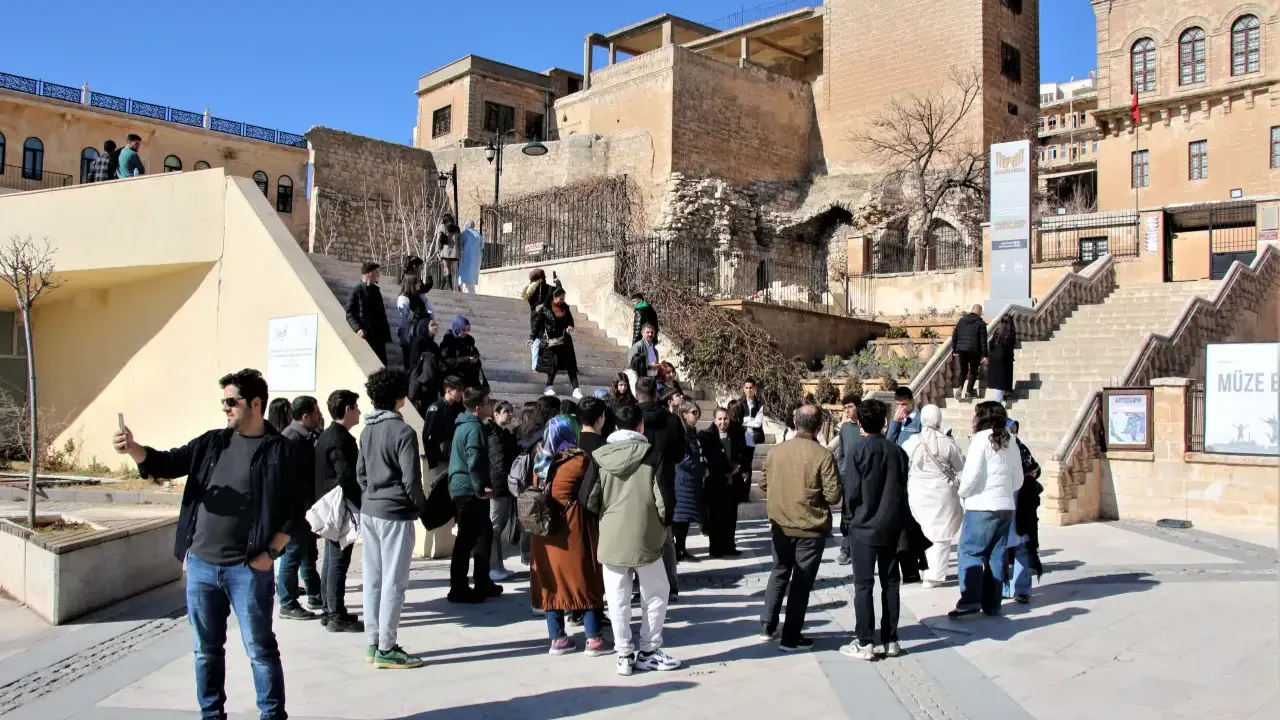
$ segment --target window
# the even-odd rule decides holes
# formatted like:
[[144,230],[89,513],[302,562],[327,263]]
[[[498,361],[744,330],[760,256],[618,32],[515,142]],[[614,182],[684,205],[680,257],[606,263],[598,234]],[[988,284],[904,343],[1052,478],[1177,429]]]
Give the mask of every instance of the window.
[[1270,167],[1274,169],[1280,168],[1280,126],[1271,127],[1270,144],[1271,156]]
[[1231,44],[1232,66],[1232,76],[1258,72],[1260,68],[1260,23],[1255,15],[1243,15],[1232,26]]
[[164,158],[163,169],[163,173],[178,172],[182,170],[182,161],[175,155],[169,155]]
[[524,115],[525,120],[524,137],[528,140],[536,140],[541,141],[545,139],[544,132],[544,115],[526,111]]
[[1104,255],[1108,252],[1108,238],[1105,236],[1089,237],[1081,238],[1080,243],[1080,263],[1091,263]]
[[1080,111],[1078,115],[1078,119],[1079,125],[1083,127],[1083,126],[1087,125],[1088,121],[1087,111]]
[[1132,78],[1131,89],[1140,93],[1156,91],[1156,45],[1150,38],[1142,38],[1135,42],[1131,50],[1131,72]]
[[1092,154],[1097,154],[1098,150],[1098,141],[1094,140],[1096,141],[1092,141]]
[[257,184],[265,198],[267,196],[269,181],[268,177],[265,172],[260,170],[253,172],[252,177],[253,181]]
[[1057,116],[1050,116],[1048,119],[1048,130],[1053,131],[1057,129]]
[[26,358],[25,330],[20,313],[10,310],[0,311],[0,357],[7,358]]
[[451,114],[452,106],[450,105],[434,110],[432,114],[432,138],[436,138],[447,135],[451,133]]
[[1015,14],[1020,14],[1023,9],[1023,5],[1022,0],[1001,0],[1001,5],[1007,8]]
[[1006,43],[1002,43],[1001,50],[1001,73],[1015,82],[1021,83],[1021,66],[1020,51],[1016,48]]
[[1147,187],[1149,184],[1149,154],[1147,150],[1132,152],[1131,187],[1136,188]]
[[1188,85],[1206,82],[1206,42],[1204,30],[1195,26],[1183,32],[1179,41],[1179,85]]
[[91,181],[90,176],[92,163],[100,156],[95,148],[85,148],[82,152],[80,166],[80,182],[83,184]]
[[199,160],[194,164],[193,169],[198,170],[208,169],[211,167],[209,163],[203,160]]
[[1207,140],[1203,140],[1189,143],[1189,180],[1202,180],[1207,178]]
[[572,94],[581,91],[582,87],[582,81],[580,78],[570,77],[567,80],[567,90],[568,94]]
[[279,176],[277,184],[277,189],[276,208],[278,212],[285,213],[292,213],[293,189],[292,179],[288,176]]
[[1045,128],[1045,118],[1042,116],[1037,119],[1037,130],[1040,132],[1044,132]]
[[1057,146],[1050,146],[1048,150],[1048,156],[1050,160],[1057,159],[1058,154]]
[[41,180],[43,175],[43,160],[44,150],[42,141],[34,136],[25,140],[23,147],[22,177],[28,179]]
[[513,107],[491,102],[484,102],[484,119],[483,130],[500,135],[515,128],[515,112]]
[[0,175],[4,174],[5,148],[6,148],[5,141],[5,136],[0,132]]

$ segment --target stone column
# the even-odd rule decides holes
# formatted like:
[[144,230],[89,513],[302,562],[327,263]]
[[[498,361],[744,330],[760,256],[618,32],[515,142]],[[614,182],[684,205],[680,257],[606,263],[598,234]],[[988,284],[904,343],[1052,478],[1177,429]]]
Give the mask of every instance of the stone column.
[[662,24],[662,46],[665,47],[674,44],[674,26],[672,21],[668,20]]
[[1159,461],[1170,461],[1182,462],[1186,449],[1188,388],[1192,381],[1187,378],[1172,377],[1152,379],[1154,412],[1153,433],[1153,442],[1154,460]]
[[608,60],[610,67],[617,62],[616,57],[617,54],[615,42],[610,42],[608,46]]
[[584,43],[584,60],[583,83],[583,90],[588,90],[591,86],[591,78],[593,66],[593,58],[594,36],[590,34],[586,36]]
[[739,63],[740,67],[744,67],[749,63],[750,45],[750,41],[748,37],[745,36],[740,39],[740,58]]

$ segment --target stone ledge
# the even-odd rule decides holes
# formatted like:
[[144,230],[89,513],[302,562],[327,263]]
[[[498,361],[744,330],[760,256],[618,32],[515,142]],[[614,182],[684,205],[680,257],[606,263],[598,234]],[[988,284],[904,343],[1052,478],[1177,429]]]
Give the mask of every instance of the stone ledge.
[[1179,377],[1167,377],[1163,378],[1157,378],[1150,381],[1150,386],[1161,387],[1169,387],[1190,386],[1192,383],[1191,379]]
[[1137,461],[1146,462],[1154,462],[1155,458],[1155,451],[1138,451],[1110,450],[1105,453],[1106,459],[1111,460]]
[[1188,463],[1254,467],[1265,467],[1280,468],[1280,457],[1270,456],[1233,455],[1212,453],[1188,452],[1183,455],[1184,461]]
[[[488,274],[548,266],[553,264],[560,265],[612,257],[616,253],[612,250],[566,258],[548,259],[479,270],[481,276]],[[571,291],[571,288],[566,287],[566,291]]]

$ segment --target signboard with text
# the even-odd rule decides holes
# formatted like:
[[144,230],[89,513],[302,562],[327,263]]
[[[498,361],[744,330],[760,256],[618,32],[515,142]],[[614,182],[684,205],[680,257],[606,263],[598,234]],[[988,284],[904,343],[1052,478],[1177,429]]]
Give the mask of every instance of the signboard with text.
[[303,393],[316,391],[316,369],[318,314],[270,318],[266,366],[266,378],[269,390],[273,395],[282,392],[298,392]]
[[990,148],[990,233],[991,241],[990,278],[990,295],[984,313],[989,317],[996,315],[1009,304],[1031,307],[1031,168],[1032,154],[1030,141],[1022,141],[994,144]]
[[1104,407],[1104,419],[1107,449],[1123,450],[1151,451],[1153,447],[1152,431],[1154,422],[1153,407],[1153,389],[1149,388],[1106,388],[1103,393]]
[[1280,343],[1228,343],[1207,345],[1205,358],[1204,413],[1204,444],[1206,452],[1214,453],[1276,456],[1280,450],[1277,440],[1280,411]]

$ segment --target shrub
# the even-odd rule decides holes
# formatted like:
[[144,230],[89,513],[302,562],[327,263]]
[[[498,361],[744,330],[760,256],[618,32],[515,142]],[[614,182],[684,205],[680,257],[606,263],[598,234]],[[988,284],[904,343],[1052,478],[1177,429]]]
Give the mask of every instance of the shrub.
[[819,404],[824,405],[839,403],[839,392],[832,381],[829,375],[825,375],[819,380],[815,394],[815,398]]
[[931,327],[925,327],[921,329],[919,337],[922,339],[928,339],[935,340],[940,338],[939,334],[935,328]]
[[906,329],[897,326],[893,326],[888,329],[884,337],[887,339],[901,339],[909,337]]
[[850,374],[847,378],[842,389],[842,396],[855,395],[861,396],[864,393],[863,384],[860,378],[854,374]]

